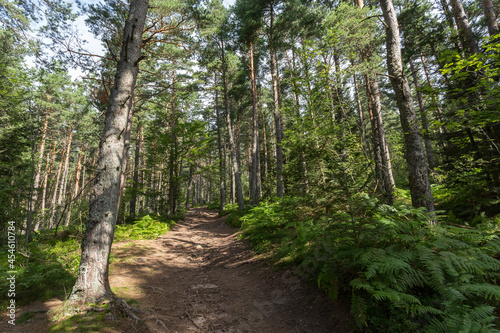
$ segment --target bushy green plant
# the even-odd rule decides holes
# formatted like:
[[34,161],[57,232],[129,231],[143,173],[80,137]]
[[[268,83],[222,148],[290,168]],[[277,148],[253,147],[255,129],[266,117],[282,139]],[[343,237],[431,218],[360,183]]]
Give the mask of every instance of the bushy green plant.
[[372,330],[400,332],[413,331],[446,332],[496,332],[494,311],[496,303],[500,298],[500,288],[495,283],[500,271],[500,262],[497,258],[500,248],[500,242],[496,236],[476,230],[451,226],[429,224],[429,217],[425,211],[405,206],[393,207],[371,203],[364,206],[364,216],[354,220],[335,218],[327,229],[325,240],[321,246],[329,256],[318,277],[318,283],[334,298],[340,290],[349,290],[352,295],[351,311],[358,325]]
[[207,204],[207,209],[210,210],[215,210],[220,209],[220,203],[218,202],[214,202]]
[[[69,292],[75,281],[75,276],[79,266],[80,258],[79,248],[81,239],[74,235],[65,232],[57,235],[42,235],[37,238],[26,248],[19,248],[16,254],[16,302],[21,305],[37,300],[44,300],[56,297],[64,296],[65,292]],[[0,271],[5,272],[10,270],[8,267],[6,248],[0,251]],[[4,279],[0,283],[0,293],[6,295],[9,288],[8,281]]]
[[225,209],[219,212],[219,216],[224,216],[232,213],[238,211],[238,204],[236,203],[229,203],[225,205]]
[[349,212],[339,208],[329,216],[312,218],[299,212],[303,203],[298,197],[262,203],[241,217],[243,236],[248,238],[257,251],[271,254],[279,263],[295,264],[306,277],[313,279],[335,300],[340,293],[351,295],[351,311],[354,319],[362,330],[401,332],[419,331],[440,332],[496,332],[494,311],[500,296],[500,287],[496,286],[500,265],[499,259],[500,242],[494,234],[479,230],[448,225],[434,225],[429,222],[435,219],[422,209],[416,209],[404,204],[392,206],[380,204],[378,200],[360,192],[348,200]]
[[146,215],[140,219],[135,221],[131,224],[117,225],[115,231],[115,240],[117,241],[129,239],[135,239],[133,240],[144,239],[154,239],[170,230],[170,226],[176,223],[172,220],[168,220],[160,221],[158,216]]

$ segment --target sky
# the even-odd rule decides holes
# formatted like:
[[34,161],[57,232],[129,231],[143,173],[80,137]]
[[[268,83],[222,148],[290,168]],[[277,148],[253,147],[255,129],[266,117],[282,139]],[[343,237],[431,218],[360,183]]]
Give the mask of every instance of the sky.
[[[75,24],[80,35],[80,37],[88,42],[86,47],[89,52],[95,54],[100,55],[104,55],[104,50],[100,40],[95,39],[93,35],[89,30],[85,24],[85,16],[79,16],[75,22]],[[84,76],[81,70],[79,69],[70,68],[68,71],[73,80],[77,80]],[[224,6],[228,7],[234,4],[235,0],[223,0]],[[83,0],[82,2],[87,4],[98,3],[104,0]],[[34,59],[28,59],[27,62],[29,66],[34,66]]]

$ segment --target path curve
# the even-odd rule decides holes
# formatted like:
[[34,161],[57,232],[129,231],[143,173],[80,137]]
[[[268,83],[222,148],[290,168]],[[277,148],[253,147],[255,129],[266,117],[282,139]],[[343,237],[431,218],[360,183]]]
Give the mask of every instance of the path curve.
[[[196,208],[187,213],[184,221],[174,226],[171,231],[155,240],[134,243],[138,250],[129,261],[115,266],[111,273],[111,285],[126,287],[122,284],[126,279],[141,290],[137,296],[141,307],[151,312],[146,324],[151,331],[166,332],[237,332],[278,333],[307,332],[315,333],[328,332],[350,332],[346,319],[348,309],[339,304],[333,304],[321,291],[304,286],[298,278],[288,270],[282,270],[271,267],[266,261],[256,258],[247,241],[238,239],[238,230],[230,227],[225,223],[226,217],[218,218],[217,212]],[[130,256],[131,252],[124,246],[116,255]]]
[[[217,212],[195,207],[187,213],[184,220],[173,226],[172,230],[154,240],[127,241],[114,243],[112,250],[113,258],[110,265],[110,284],[114,293],[130,301],[131,305],[147,311],[138,323],[129,318],[122,318],[110,327],[101,329],[99,333],[144,333],[148,332],[185,333],[197,332],[224,333],[339,333],[350,332],[348,303],[342,302],[333,303],[319,290],[304,285],[292,272],[271,266],[268,262],[255,256],[247,241],[238,239],[239,231],[225,223],[227,217],[217,218]],[[35,317],[26,323],[14,326],[8,325],[5,315],[0,323],[0,332],[39,333],[48,332],[51,324],[47,311],[56,309],[63,303],[60,299],[31,303],[21,311],[34,313]]]

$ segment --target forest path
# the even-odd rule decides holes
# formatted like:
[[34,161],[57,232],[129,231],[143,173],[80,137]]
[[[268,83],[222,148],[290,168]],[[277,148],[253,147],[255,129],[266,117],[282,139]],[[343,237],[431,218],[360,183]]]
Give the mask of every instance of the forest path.
[[[227,217],[217,218],[217,212],[195,207],[187,213],[184,220],[173,226],[172,230],[154,240],[127,241],[114,243],[112,250],[113,257],[110,266],[110,282],[112,290],[119,296],[128,300],[131,305],[146,310],[139,323],[124,317],[112,327],[102,328],[98,332],[166,332],[170,333],[207,332],[233,333],[240,332],[271,333],[284,333],[305,332],[314,333],[351,332],[348,322],[349,305],[341,302],[332,303],[322,291],[304,285],[292,272],[273,267],[255,255],[247,241],[238,239],[239,231],[225,223]],[[48,332],[50,324],[46,314],[29,322],[15,327],[0,322],[0,332]],[[44,313],[61,305],[60,299],[29,306],[24,310]],[[70,331],[80,329],[82,324],[75,323],[66,328]]]
[[230,227],[225,223],[226,217],[218,218],[217,212],[195,207],[187,213],[184,221],[175,225],[172,230],[153,241],[140,241],[131,246],[118,245],[114,252],[116,257],[125,256],[129,260],[113,265],[110,281],[114,291],[120,294],[121,290],[128,288],[128,296],[138,300],[141,307],[151,312],[145,324],[153,332],[239,332],[276,333],[309,332],[313,333],[328,332],[349,332],[348,325],[343,323],[347,309],[338,309],[322,292],[305,287],[298,278],[289,271],[275,269],[262,260],[257,259],[246,241],[238,240],[238,230]]

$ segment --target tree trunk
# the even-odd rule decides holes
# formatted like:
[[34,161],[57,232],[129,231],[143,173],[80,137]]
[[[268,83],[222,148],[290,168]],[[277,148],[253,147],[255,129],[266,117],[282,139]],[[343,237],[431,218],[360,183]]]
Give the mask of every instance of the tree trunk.
[[139,121],[137,129],[136,138],[135,150],[134,165],[133,182],[132,189],[132,196],[130,202],[129,211],[129,215],[131,220],[136,220],[136,213],[137,199],[139,180],[139,171],[141,140],[141,134],[142,124],[138,118]]
[[421,92],[419,90],[419,85],[417,71],[416,71],[412,60],[410,59],[409,61],[415,88],[417,94],[417,98],[421,117],[422,126],[423,132],[424,130],[423,136],[426,153],[428,166],[431,171],[434,171],[435,167],[435,161],[430,136],[429,126],[425,108]]
[[[40,181],[42,165],[43,165],[43,160],[47,130],[50,111],[50,107],[46,111],[43,129],[42,130],[42,135],[40,147],[40,151],[38,159],[38,163],[34,180],[34,189],[32,199],[32,207],[35,209],[39,193]],[[46,163],[50,162],[47,159]]]
[[499,29],[497,21],[497,19],[492,0],[482,0],[482,3],[485,17],[488,28],[488,30],[490,37],[494,35],[499,34]]
[[401,54],[400,38],[398,24],[396,14],[391,0],[380,0],[386,26],[387,64],[391,83],[395,92],[397,104],[400,111],[400,116],[405,140],[406,156],[409,174],[410,191],[412,199],[412,203],[414,207],[425,207],[430,213],[435,210],[428,174],[424,148],[415,110],[413,104],[412,96],[407,77],[404,75]]
[[253,43],[250,43],[250,73],[252,92],[253,127],[253,142],[251,156],[250,201],[251,204],[258,204],[261,197],[261,184],[260,180],[261,176],[260,167],[259,127],[258,118],[257,95],[256,78],[256,71],[254,63],[254,47]]
[[59,164],[56,177],[56,181],[53,189],[52,196],[50,203],[50,215],[48,228],[51,229],[54,223],[54,221],[56,210],[57,199],[59,191],[61,177],[61,173],[64,165],[63,160],[65,156],[65,150],[63,150],[61,156],[61,160]]
[[174,164],[176,157],[176,135],[175,131],[176,123],[176,107],[175,103],[176,95],[176,91],[175,87],[176,81],[176,72],[174,67],[172,75],[172,107],[170,137],[170,145],[169,168],[169,206],[168,215],[170,218],[175,214],[174,210],[175,190],[176,188],[175,183],[176,181],[174,175]]
[[217,136],[218,150],[219,164],[220,186],[219,196],[220,204],[220,211],[223,211],[225,208],[225,198],[226,178],[225,174],[226,174],[224,159],[223,152],[221,130],[222,125],[220,117],[219,105],[217,83],[217,75],[215,71],[214,73],[215,98],[215,106],[217,126]]
[[71,150],[71,146],[73,134],[73,130],[71,128],[70,131],[67,148],[63,171],[62,174],[62,180],[60,189],[58,197],[57,204],[56,217],[55,221],[59,226],[59,223],[62,218],[61,214],[64,214],[64,212],[61,213],[61,209],[66,196],[66,189],[68,181],[69,167],[69,161]]
[[49,188],[49,184],[48,184],[50,177],[48,177],[52,174],[53,170],[52,170],[55,164],[56,152],[57,141],[53,144],[52,155],[49,151],[47,154],[47,159],[44,177],[43,184],[43,188],[41,198],[41,204],[40,208],[41,214],[39,218],[38,218],[34,227],[35,231],[39,230],[41,224],[45,219],[45,208],[47,196],[47,191]]
[[380,190],[387,204],[392,205],[393,203],[393,193],[395,186],[395,184],[392,172],[392,165],[390,161],[390,157],[385,135],[385,131],[383,122],[379,87],[376,75],[365,75],[365,79],[367,94],[369,102],[369,108],[370,120],[372,128],[372,143],[375,162],[375,168]]
[[478,43],[474,35],[470,25],[466,14],[462,4],[461,0],[450,0],[453,13],[458,29],[462,38],[470,53],[471,54],[479,53],[480,52]]
[[264,180],[265,186],[267,186],[268,174],[269,163],[268,159],[267,138],[266,120],[263,105],[263,100],[262,93],[261,91],[260,98],[260,107],[262,123],[263,143],[262,142],[264,153]]
[[143,125],[142,127],[141,125],[140,136],[141,145],[140,148],[140,164],[141,168],[140,177],[140,191],[141,193],[139,197],[139,216],[143,216],[144,215],[145,207],[144,188],[145,190],[144,182],[145,184],[145,165],[143,149],[144,135],[143,131],[144,131]]
[[67,210],[65,225],[69,225],[71,217],[71,211],[73,203],[73,201],[77,198],[80,187],[79,186],[82,164],[82,160],[84,153],[84,144],[81,144],[78,159],[76,171],[74,187],[73,191],[73,195],[70,197],[70,201]]
[[87,303],[96,303],[113,296],[109,283],[108,277],[109,257],[114,234],[119,204],[122,172],[126,169],[125,144],[129,115],[132,111],[134,90],[141,58],[141,52],[142,34],[147,12],[149,0],[133,0],[130,5],[130,11],[124,27],[123,41],[114,84],[111,94],[105,120],[105,124],[101,140],[96,175],[91,195],[89,213],[86,230],[82,243],[82,254],[77,279],[68,300],[70,306],[78,306]]
[[357,76],[354,72],[353,76],[355,92],[356,103],[358,111],[359,122],[360,126],[360,131],[363,148],[365,155],[368,156],[368,152],[369,150],[366,138],[366,130],[364,118],[362,105],[360,97],[358,84],[357,81]]
[[282,170],[283,168],[283,151],[281,142],[283,138],[283,133],[281,125],[281,116],[279,108],[279,96],[276,63],[273,44],[273,34],[274,12],[273,5],[271,2],[270,13],[270,23],[269,42],[270,62],[271,76],[272,76],[274,116],[275,119],[276,135],[276,195],[281,198],[283,197],[284,191]]
[[191,191],[193,182],[194,164],[190,164],[189,169],[189,173],[187,187],[186,197],[185,208],[188,209],[190,208],[190,204],[189,206]]
[[228,97],[227,88],[227,82],[226,73],[227,67],[225,58],[224,41],[221,42],[222,46],[221,48],[222,54],[222,68],[223,82],[224,101],[227,125],[229,138],[229,142],[231,151],[231,159],[233,166],[234,174],[235,188],[238,204],[238,209],[243,211],[244,207],[244,202],[242,189],[240,168],[237,162],[237,146],[235,140],[233,127],[230,113]]

